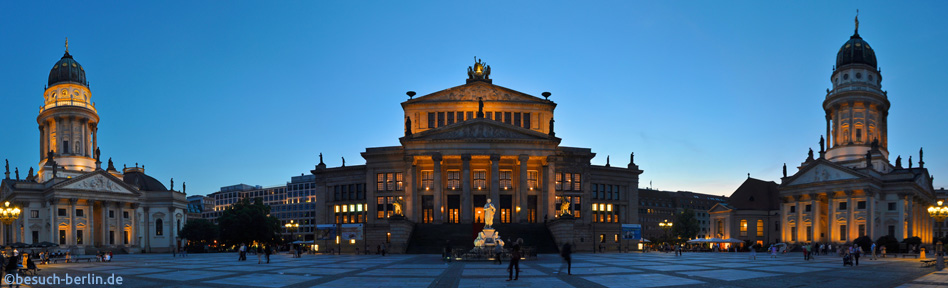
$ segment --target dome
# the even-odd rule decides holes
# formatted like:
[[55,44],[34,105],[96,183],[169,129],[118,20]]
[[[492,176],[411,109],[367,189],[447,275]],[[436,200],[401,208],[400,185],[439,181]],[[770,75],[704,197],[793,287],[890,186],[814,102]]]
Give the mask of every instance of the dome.
[[137,170],[135,171],[131,171],[124,173],[123,181],[127,184],[132,185],[138,187],[140,191],[168,191],[168,189],[159,181],[152,177],[147,175]]
[[837,56],[836,65],[837,69],[848,64],[865,64],[877,69],[876,55],[873,50],[866,41],[864,41],[856,32],[840,49]]
[[81,65],[73,59],[73,58],[67,51],[64,55],[52,68],[49,74],[48,82],[48,86],[52,86],[59,83],[75,83],[88,86],[86,79],[85,72]]

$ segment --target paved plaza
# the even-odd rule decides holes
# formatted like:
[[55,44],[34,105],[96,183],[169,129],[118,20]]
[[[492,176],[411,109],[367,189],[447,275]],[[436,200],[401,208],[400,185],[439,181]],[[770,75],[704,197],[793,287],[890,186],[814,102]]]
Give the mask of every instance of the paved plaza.
[[[40,275],[74,276],[91,274],[107,277],[113,274],[124,277],[123,287],[411,287],[661,287],[669,286],[702,287],[923,287],[948,286],[948,272],[937,272],[932,268],[921,268],[917,259],[888,259],[872,261],[863,256],[858,267],[842,267],[840,258],[833,256],[819,256],[810,261],[804,261],[801,253],[781,254],[776,260],[760,252],[756,261],[748,260],[748,253],[686,253],[678,258],[671,253],[574,254],[573,275],[556,274],[562,262],[558,255],[540,255],[538,260],[522,261],[520,280],[507,282],[506,266],[485,262],[455,262],[448,264],[440,262],[437,255],[306,255],[302,258],[293,258],[286,254],[272,255],[270,264],[257,264],[257,257],[249,254],[246,262],[238,262],[236,253],[191,254],[186,258],[172,258],[171,254],[116,255],[115,261],[104,263],[77,263],[42,265]],[[32,287],[67,287],[63,285],[44,286],[36,284]]]

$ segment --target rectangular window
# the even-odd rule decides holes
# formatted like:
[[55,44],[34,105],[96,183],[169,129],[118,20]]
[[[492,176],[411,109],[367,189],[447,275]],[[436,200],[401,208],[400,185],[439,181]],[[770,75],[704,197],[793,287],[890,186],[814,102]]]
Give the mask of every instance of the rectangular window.
[[789,213],[793,213],[797,212],[795,210],[796,206],[795,205],[791,205],[790,207],[789,205]]
[[59,244],[61,245],[65,245],[66,243],[66,230],[59,230],[59,234],[60,238]]
[[426,128],[435,128],[436,122],[435,113],[433,112],[429,112],[428,115],[428,127]]
[[890,225],[887,227],[888,233],[888,234],[890,237],[894,237],[895,235],[895,227],[894,225]]
[[811,212],[812,208],[812,205],[808,204],[806,205],[805,206],[805,212]]
[[574,173],[573,176],[573,180],[572,182],[573,188],[572,190],[576,191],[580,191],[581,189],[581,174],[577,173]]
[[487,189],[486,180],[486,170],[474,170],[473,173],[473,180],[474,180],[472,189],[473,188],[479,190],[483,189]]
[[129,212],[127,211],[123,211],[123,218],[128,219],[129,217]]
[[797,234],[798,234],[795,226],[791,226],[790,228],[792,232],[791,233],[791,241],[796,242],[797,240]]
[[115,218],[114,210],[109,210],[109,218]]
[[842,211],[843,210],[847,210],[847,204],[849,203],[845,202],[840,202],[838,205],[838,210]]
[[451,170],[447,171],[447,188],[453,190],[457,190],[460,186],[460,171],[458,170]]
[[857,204],[857,209],[866,209],[866,201],[858,201]]
[[514,117],[513,121],[513,125],[518,126],[518,127],[521,126],[521,113],[514,113],[513,116]]
[[35,244],[39,242],[39,231],[32,231],[31,235],[32,237],[32,244]]
[[83,244],[83,230],[76,230],[76,244]]
[[864,236],[866,232],[866,225],[864,224],[859,224],[858,227],[858,236]]
[[887,207],[888,205],[888,211],[895,211],[896,209],[896,203],[894,202],[888,202],[887,205],[888,203]]
[[512,170],[500,170],[499,173],[499,179],[501,188],[505,190],[507,189],[511,189],[512,187]]
[[555,173],[555,189],[559,191],[559,190],[563,190],[563,173]]
[[485,117],[486,119],[490,120],[494,119],[491,117],[493,116],[492,112],[485,112]]
[[71,153],[69,151],[69,147],[68,143],[70,143],[67,141],[63,141],[63,143],[62,152],[65,154]]
[[811,242],[809,241],[813,241],[813,231],[812,226],[807,226],[806,229],[806,241]]
[[347,187],[348,197],[349,200],[353,200],[356,199],[355,190],[355,186],[354,184],[350,184],[345,187]]
[[621,200],[622,197],[620,197],[621,193],[621,187],[623,186],[618,185],[614,185],[614,193],[615,195],[614,200]]
[[469,120],[474,118],[474,116],[473,111],[470,111],[466,112],[466,117],[465,119]]
[[744,219],[740,220],[740,236],[745,237],[747,236],[747,220],[742,220]]
[[386,173],[386,189],[387,191],[391,191],[395,190],[394,179],[394,173]]
[[34,218],[39,218],[39,210],[31,210],[31,216],[29,217]]
[[422,186],[425,190],[429,190],[433,185],[433,171],[431,170],[422,170],[421,173]]
[[457,112],[456,113],[456,122],[461,122],[465,120],[464,113],[464,112],[459,111]]
[[612,200],[613,198],[613,186],[615,185],[606,185],[607,191],[606,190],[608,200]]
[[[377,173],[377,191],[384,191],[385,189],[385,177],[384,173]],[[336,197],[337,199],[340,197]]]
[[764,221],[762,220],[757,220],[757,227],[756,234],[757,232],[757,237],[763,237],[764,231]]
[[129,231],[123,231],[123,240],[125,245],[129,244]]
[[79,217],[84,217],[84,210],[82,209],[76,209],[76,215],[74,216]]
[[109,239],[108,241],[110,245],[114,245],[115,244],[114,237],[115,231],[109,231]]
[[847,226],[845,225],[840,225],[839,228],[840,241],[847,241]]
[[534,190],[538,188],[538,171],[536,170],[528,170],[528,187],[530,190]]
[[592,195],[593,199],[601,199],[599,195],[599,187],[600,185],[593,184],[592,187]]
[[505,112],[503,113],[504,117],[504,123],[508,124],[512,124],[512,117],[511,112]]
[[455,113],[453,112],[447,112],[447,118],[446,125],[450,125],[454,123],[455,121]]
[[445,124],[445,112],[437,112],[437,126],[440,127],[444,126]]
[[531,129],[531,114],[529,113],[523,113],[523,127],[527,129]]

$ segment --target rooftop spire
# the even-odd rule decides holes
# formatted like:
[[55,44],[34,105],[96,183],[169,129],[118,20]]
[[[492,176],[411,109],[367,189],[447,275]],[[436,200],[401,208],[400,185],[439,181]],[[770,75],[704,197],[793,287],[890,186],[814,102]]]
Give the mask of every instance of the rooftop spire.
[[859,22],[858,17],[859,10],[857,8],[856,10],[855,23],[855,34],[858,35]]
[[68,37],[66,37],[65,42],[65,52],[67,53],[69,52],[68,47],[69,49],[68,44],[69,46],[68,41]]

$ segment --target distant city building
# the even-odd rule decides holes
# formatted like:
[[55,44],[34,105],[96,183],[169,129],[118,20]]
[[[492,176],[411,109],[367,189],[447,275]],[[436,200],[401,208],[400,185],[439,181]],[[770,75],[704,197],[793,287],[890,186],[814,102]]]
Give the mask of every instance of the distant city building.
[[86,254],[108,249],[123,250],[130,253],[147,252],[168,252],[182,245],[177,233],[187,218],[188,203],[183,192],[174,191],[173,180],[170,188],[145,173],[144,165],[124,168],[119,172],[109,158],[107,166],[103,168],[97,141],[99,117],[83,67],[68,53],[68,45],[65,54],[50,70],[43,103],[36,120],[39,125],[39,160],[37,173],[33,175],[33,168],[24,169],[22,179],[19,168],[14,167],[15,178],[11,178],[9,165],[0,188],[2,195],[0,203],[9,202],[11,206],[20,208],[22,214],[10,225],[4,225],[0,232],[3,245],[21,242],[29,244],[47,242],[77,254]]
[[824,152],[824,139],[820,138],[820,149],[815,157],[812,148],[807,158],[798,168],[798,172],[781,179],[780,192],[783,202],[781,206],[782,240],[794,243],[817,242],[846,243],[865,235],[874,240],[889,234],[899,241],[918,235],[926,245],[931,243],[933,222],[926,210],[935,200],[932,178],[924,165],[923,153],[920,149],[916,159],[917,166],[913,166],[911,155],[907,159],[897,158],[893,166],[889,161],[887,120],[890,103],[886,91],[881,89],[881,71],[877,66],[875,51],[858,35],[858,21],[856,31],[838,51],[835,68],[830,77],[833,89],[828,89],[822,107],[825,112],[826,128]]
[[717,204],[709,211],[711,219],[711,229],[710,238],[733,239],[745,240],[760,247],[768,248],[770,244],[780,242],[780,207],[781,203],[777,184],[772,181],[765,181],[749,177],[728,197],[726,202]]
[[188,208],[187,213],[188,219],[202,219],[206,218],[204,213],[212,211],[214,206],[214,202],[213,198],[207,196],[199,195],[193,195],[187,197],[188,204]]
[[[222,187],[220,191],[208,195],[215,204],[211,212],[205,214],[206,218],[216,222],[225,210],[242,199],[247,198],[253,200],[259,198],[264,205],[270,206],[270,215],[279,218],[283,236],[288,239],[293,238],[297,240],[313,240],[314,225],[315,193],[314,175],[302,175],[291,177],[291,181],[284,186],[265,187],[240,184]],[[285,224],[298,224],[289,229]]]
[[726,201],[727,197],[684,191],[663,191],[644,188],[639,188],[639,206],[638,213],[642,228],[642,237],[650,240],[662,238],[666,232],[671,236],[671,230],[666,231],[659,223],[674,223],[677,214],[689,209],[693,211],[700,227],[697,238],[707,238],[710,227],[710,220],[708,210],[716,204]]

